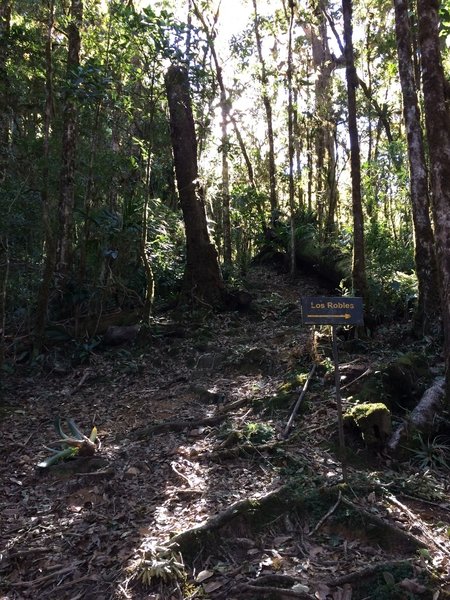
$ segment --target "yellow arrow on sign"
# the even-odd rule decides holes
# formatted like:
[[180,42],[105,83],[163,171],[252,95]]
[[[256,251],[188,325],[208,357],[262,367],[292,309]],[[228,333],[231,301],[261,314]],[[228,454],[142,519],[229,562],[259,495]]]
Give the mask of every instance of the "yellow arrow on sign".
[[343,318],[347,320],[351,318],[351,315],[347,313],[343,315],[339,315],[329,314],[323,313],[325,314],[316,315],[318,314],[311,315],[307,315],[306,314],[307,318]]

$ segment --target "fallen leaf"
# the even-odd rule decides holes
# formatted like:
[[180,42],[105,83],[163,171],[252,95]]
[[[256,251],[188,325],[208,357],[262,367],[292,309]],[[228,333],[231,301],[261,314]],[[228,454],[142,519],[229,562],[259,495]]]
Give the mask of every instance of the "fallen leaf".
[[296,592],[301,592],[308,593],[309,591],[309,587],[305,585],[298,583],[299,584],[295,584],[291,589]]
[[203,585],[204,591],[207,593],[211,593],[211,592],[215,591],[223,586],[225,582],[224,580],[220,581],[217,581],[204,584]]
[[416,580],[406,578],[400,582],[399,585],[404,589],[414,594],[422,594],[426,592],[427,588]]
[[200,583],[208,579],[214,575],[214,573],[213,571],[203,570],[199,572],[195,579],[196,583]]

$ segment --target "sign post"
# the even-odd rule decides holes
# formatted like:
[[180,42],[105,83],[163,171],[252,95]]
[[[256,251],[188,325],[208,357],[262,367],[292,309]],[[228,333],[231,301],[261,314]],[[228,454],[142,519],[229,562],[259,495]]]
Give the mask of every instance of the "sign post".
[[358,297],[303,297],[301,301],[302,307],[302,320],[303,324],[331,325],[332,331],[332,344],[335,380],[335,389],[338,423],[340,454],[342,470],[343,480],[347,481],[346,455],[343,420],[342,402],[340,388],[340,377],[339,362],[336,329],[336,325],[363,325],[363,307],[362,298]]

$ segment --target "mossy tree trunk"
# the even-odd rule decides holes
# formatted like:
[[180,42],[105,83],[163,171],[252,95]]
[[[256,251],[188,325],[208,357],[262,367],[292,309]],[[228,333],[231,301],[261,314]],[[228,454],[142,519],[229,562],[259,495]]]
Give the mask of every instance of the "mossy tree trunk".
[[183,67],[173,65],[168,69],[165,79],[169,107],[171,135],[177,184],[183,214],[186,236],[186,261],[183,285],[184,296],[190,301],[216,305],[221,304],[224,296],[224,286],[219,267],[216,250],[209,238],[202,188],[198,178],[197,153],[197,144],[190,97],[188,74]]
[[412,38],[411,33],[408,0],[394,0],[399,71],[402,92],[404,119],[406,124],[410,178],[410,189],[415,239],[415,260],[418,283],[418,309],[416,319],[417,326],[426,334],[436,328],[436,322],[440,312],[436,260],[434,245],[434,238],[430,215],[430,204],[428,174],[425,155],[412,53]]
[[430,163],[432,203],[435,231],[435,244],[441,295],[442,315],[445,344],[446,370],[446,392],[447,402],[450,402],[450,185],[450,116],[448,106],[447,83],[443,68],[440,46],[439,0],[418,0],[418,28],[421,59],[425,117]]

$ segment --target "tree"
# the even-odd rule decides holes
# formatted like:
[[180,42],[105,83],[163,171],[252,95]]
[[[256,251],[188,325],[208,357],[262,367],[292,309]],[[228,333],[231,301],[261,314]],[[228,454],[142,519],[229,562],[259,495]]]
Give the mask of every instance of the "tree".
[[231,230],[230,209],[230,190],[229,161],[228,157],[230,141],[229,140],[228,125],[230,121],[230,113],[231,103],[227,93],[223,79],[222,70],[214,42],[214,36],[207,24],[202,12],[198,7],[194,0],[193,3],[195,14],[200,21],[206,35],[209,47],[216,71],[216,76],[220,91],[221,127],[222,183],[222,220],[223,242],[223,256],[224,264],[227,268],[231,268],[232,258]]
[[45,47],[46,67],[46,90],[44,114],[43,159],[42,188],[41,192],[42,206],[42,216],[44,228],[45,248],[44,268],[38,293],[34,327],[34,352],[38,353],[42,347],[50,296],[54,273],[56,257],[56,245],[55,232],[52,219],[52,211],[54,207],[49,194],[50,144],[50,132],[54,109],[53,84],[53,70],[52,41],[54,25],[54,0],[47,0],[47,27]]
[[440,49],[438,3],[430,0],[418,0],[418,29],[422,76],[425,118],[430,162],[432,201],[435,231],[435,244],[441,295],[443,329],[445,343],[447,399],[450,402],[450,217],[450,188],[448,184],[450,180],[450,116],[448,106],[447,84],[443,68]]
[[428,180],[428,172],[426,162],[412,56],[412,45],[408,4],[408,0],[394,0],[399,73],[403,99],[403,111],[407,135],[409,165],[410,169],[410,193],[414,226],[415,240],[415,261],[418,284],[418,309],[416,319],[417,324],[425,333],[433,330],[440,312],[436,260],[434,246],[434,238],[430,216],[430,204]]
[[364,223],[361,193],[361,165],[357,121],[356,96],[357,78],[354,60],[352,33],[352,0],[342,0],[344,24],[344,34],[346,69],[348,113],[348,125],[350,144],[350,155],[352,190],[353,236],[353,257],[352,272],[353,294],[366,298],[366,281],[364,235]]
[[258,14],[257,0],[253,0],[254,16],[254,30],[259,61],[260,75],[262,90],[262,98],[266,115],[268,146],[268,157],[269,163],[268,167],[269,175],[270,202],[271,214],[271,224],[273,226],[277,216],[278,208],[276,173],[274,140],[272,104],[269,94],[269,78],[262,50],[262,41],[260,31],[260,18]]
[[188,72],[182,67],[173,64],[168,70],[165,77],[170,116],[170,124],[175,170],[186,235],[186,261],[183,284],[184,297],[194,303],[198,302],[213,305],[221,304],[224,296],[224,287],[219,268],[216,250],[210,240],[208,233],[202,187],[198,177],[197,154],[197,144],[191,104]]
[[11,12],[11,5],[10,0],[1,0],[0,3],[0,182],[4,181],[6,174],[8,158],[9,130],[10,117],[9,110],[9,81],[7,71],[7,64],[10,28]]
[[63,283],[67,278],[73,257],[73,227],[74,189],[76,142],[77,106],[75,95],[77,74],[77,70],[80,64],[81,37],[80,32],[83,15],[83,0],[71,0],[70,19],[68,26],[68,51],[66,67],[67,71],[67,86],[64,107],[62,151],[62,161],[60,181],[59,214],[59,221],[60,229],[58,238],[57,259],[56,270]]

